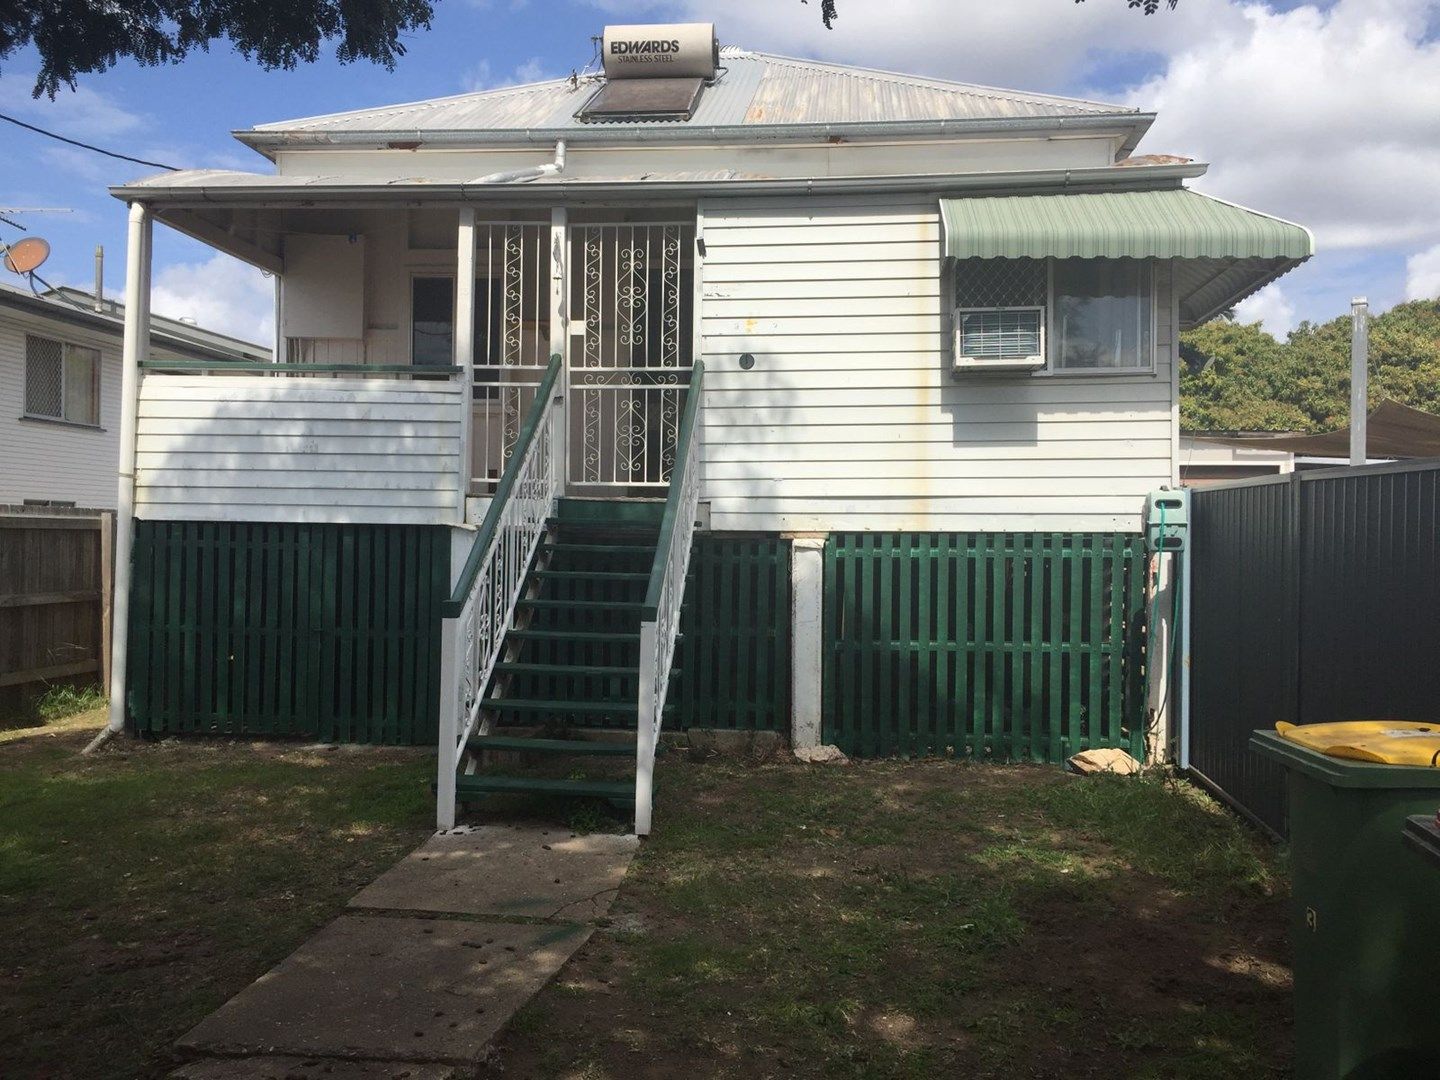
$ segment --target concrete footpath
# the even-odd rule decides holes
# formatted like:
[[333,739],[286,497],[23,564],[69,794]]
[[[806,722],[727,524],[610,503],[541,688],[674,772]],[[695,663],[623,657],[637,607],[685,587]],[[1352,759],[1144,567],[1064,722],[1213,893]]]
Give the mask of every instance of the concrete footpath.
[[177,1046],[197,1058],[171,1074],[180,1080],[454,1080],[472,1076],[498,1031],[541,989],[593,932],[593,922],[607,913],[638,845],[635,836],[587,835],[525,827],[486,826],[433,837],[349,901],[351,912],[338,918],[182,1038]]

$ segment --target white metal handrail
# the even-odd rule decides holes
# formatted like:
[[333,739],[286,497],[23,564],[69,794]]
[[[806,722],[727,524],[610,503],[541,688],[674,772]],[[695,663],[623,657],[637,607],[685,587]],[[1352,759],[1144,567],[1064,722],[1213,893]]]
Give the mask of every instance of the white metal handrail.
[[655,755],[663,720],[704,471],[704,430],[697,418],[703,403],[704,362],[696,361],[676,446],[676,459],[642,617],[640,638],[635,821],[636,835],[648,835],[651,830]]
[[463,762],[465,747],[479,720],[483,696],[511,624],[535,552],[563,487],[565,415],[563,390],[558,389],[561,357],[553,358],[451,598],[442,606],[441,667],[436,827],[443,832],[454,827],[457,772]]

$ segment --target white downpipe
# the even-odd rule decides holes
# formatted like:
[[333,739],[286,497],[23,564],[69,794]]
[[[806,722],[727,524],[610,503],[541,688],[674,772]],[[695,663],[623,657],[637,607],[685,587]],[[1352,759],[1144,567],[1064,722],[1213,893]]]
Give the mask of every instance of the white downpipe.
[[112,646],[108,733],[119,733],[124,729],[128,641],[128,612],[131,582],[131,556],[133,545],[137,414],[138,410],[139,363],[149,343],[150,270],[153,221],[147,206],[138,202],[130,204],[129,215],[122,364],[122,383],[119,442],[118,496],[115,545],[114,598],[112,609]]
[[480,177],[470,183],[478,184],[527,183],[544,177],[558,175],[564,172],[566,159],[566,144],[564,140],[556,140],[554,162],[538,166],[522,169],[497,172]]

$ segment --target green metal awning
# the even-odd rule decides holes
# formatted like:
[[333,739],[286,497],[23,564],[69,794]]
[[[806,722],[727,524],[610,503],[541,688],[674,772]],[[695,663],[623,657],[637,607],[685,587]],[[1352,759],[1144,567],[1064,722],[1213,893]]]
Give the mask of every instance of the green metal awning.
[[1244,298],[1313,255],[1313,237],[1304,227],[1182,188],[1160,190],[940,199],[945,255],[956,258],[1108,258],[1175,259],[1183,323],[1201,322]]

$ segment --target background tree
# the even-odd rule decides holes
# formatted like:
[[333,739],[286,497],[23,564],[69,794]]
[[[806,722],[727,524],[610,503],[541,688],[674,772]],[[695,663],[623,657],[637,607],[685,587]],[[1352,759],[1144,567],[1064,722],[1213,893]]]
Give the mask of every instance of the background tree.
[[33,94],[54,96],[63,84],[73,87],[78,75],[103,72],[124,58],[149,66],[178,62],[195,49],[207,50],[216,40],[227,39],[238,52],[269,70],[287,69],[316,60],[323,42],[336,40],[336,57],[343,63],[367,59],[391,69],[405,50],[400,34],[429,28],[433,8],[426,0],[182,0],[12,0],[0,4],[0,62],[33,43],[42,61]]
[[[1348,422],[1351,321],[1347,314],[1321,324],[1301,323],[1282,343],[1256,325],[1214,320],[1182,334],[1181,425],[1192,430],[1323,431],[1342,427]],[[1422,300],[1401,304],[1370,320],[1370,408],[1386,398],[1440,414],[1440,300]]]

